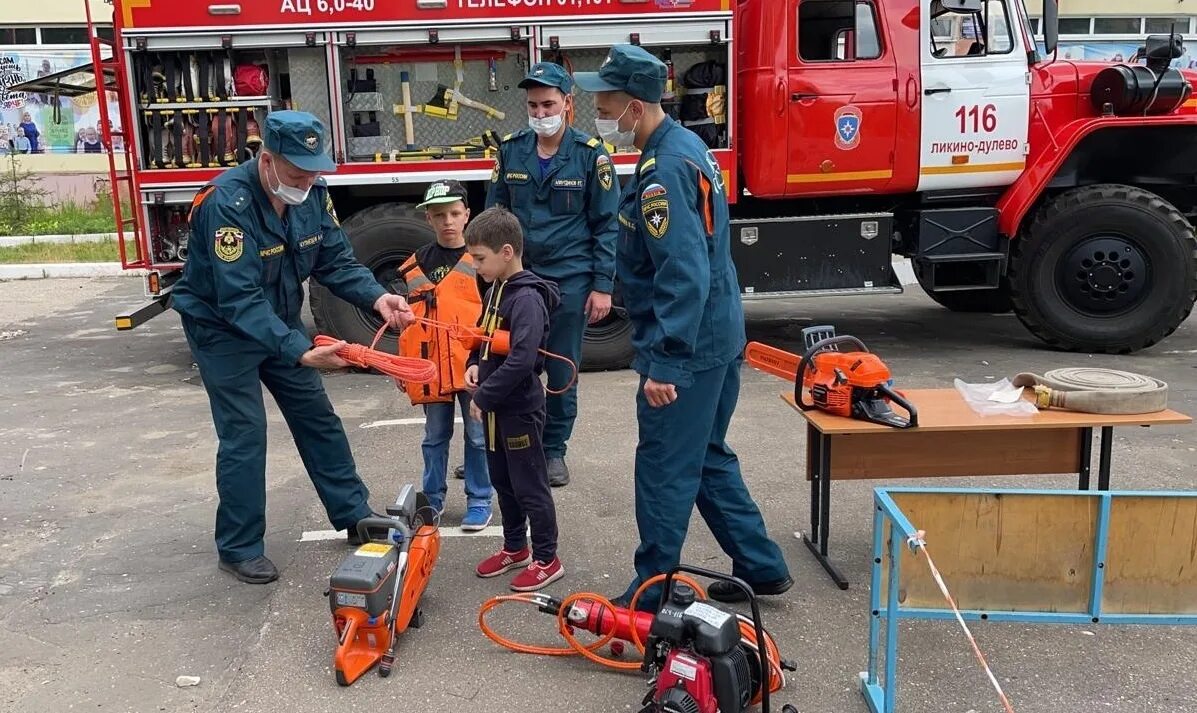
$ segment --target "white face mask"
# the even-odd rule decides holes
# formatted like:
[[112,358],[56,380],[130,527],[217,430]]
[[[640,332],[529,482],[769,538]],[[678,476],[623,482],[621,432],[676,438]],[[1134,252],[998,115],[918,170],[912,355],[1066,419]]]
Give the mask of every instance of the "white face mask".
[[537,135],[547,138],[553,136],[560,130],[563,120],[563,116],[560,114],[552,116],[548,116],[541,118],[536,118],[529,115],[528,122],[529,127],[533,129]]
[[288,205],[295,206],[301,205],[309,195],[310,189],[301,189],[284,184],[279,177],[277,171],[277,165],[272,161],[272,170],[276,182],[278,182],[278,188],[270,187],[272,194],[283,202]]
[[595,123],[596,129],[602,139],[616,147],[630,147],[634,145],[635,131],[638,126],[638,120],[631,130],[621,131],[618,127],[619,121],[630,107],[630,103],[616,120],[596,118]]

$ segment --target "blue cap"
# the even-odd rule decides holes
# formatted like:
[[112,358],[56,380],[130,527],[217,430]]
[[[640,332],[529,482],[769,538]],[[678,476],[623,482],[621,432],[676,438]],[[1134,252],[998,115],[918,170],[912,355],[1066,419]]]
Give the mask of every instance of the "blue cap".
[[517,86],[522,89],[526,89],[530,86],[538,85],[556,88],[567,94],[571,94],[573,87],[573,80],[563,67],[557,64],[549,62],[540,62],[533,65],[526,76]]
[[326,152],[326,139],[324,125],[313,115],[307,112],[284,110],[269,113],[266,118],[263,134],[264,147],[272,153],[280,156],[301,170],[313,172],[331,172],[336,170],[336,164]]
[[658,103],[662,97],[667,77],[667,69],[664,63],[639,46],[624,44],[612,47],[607,57],[597,72],[576,72],[574,78],[579,88],[589,92],[622,91],[646,102]]

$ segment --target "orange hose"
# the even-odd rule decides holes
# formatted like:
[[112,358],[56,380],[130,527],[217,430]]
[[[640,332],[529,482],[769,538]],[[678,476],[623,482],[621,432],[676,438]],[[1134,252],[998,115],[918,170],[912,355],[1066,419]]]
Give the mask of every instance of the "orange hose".
[[[493,630],[485,620],[486,614],[502,603],[515,601],[537,605],[541,603],[534,594],[524,594],[497,596],[483,603],[478,616],[479,627],[487,638],[508,649],[520,653],[555,656],[579,655],[601,665],[618,670],[640,670],[640,661],[621,661],[601,656],[595,652],[614,638],[615,628],[592,644],[582,644],[571,631],[575,628],[566,618],[572,604],[581,601],[589,601],[613,610],[618,609],[607,598],[595,593],[579,592],[567,596],[560,604],[557,615],[558,632],[565,640],[569,647],[552,647],[523,644],[502,636]],[[770,693],[778,692],[784,684],[780,653],[771,635],[766,632],[764,645],[770,672]],[[742,642],[754,649],[758,646],[755,629],[752,623],[738,619]],[[636,604],[643,593],[656,583],[667,578],[663,573],[647,580],[636,590],[628,608],[634,612]],[[691,578],[683,574],[675,574],[673,580],[689,584],[695,591],[697,599],[706,599],[705,590]],[[640,641],[639,631],[633,622],[631,626],[632,642],[642,658],[645,650],[644,642]],[[763,696],[759,692],[751,703],[758,704]]]
[[[436,380],[438,372],[435,364],[429,360],[388,354],[374,349],[387,327],[385,323],[377,332],[370,347],[350,343],[336,352],[339,357],[356,366],[363,368],[372,368],[386,375],[412,383],[430,383]],[[325,335],[316,335],[314,343],[317,347],[335,344],[341,341]]]
[[[450,337],[458,340],[468,349],[473,350],[479,348],[483,343],[490,342],[492,351],[502,355],[508,354],[510,349],[510,332],[506,330],[498,330],[492,335],[487,335],[479,328],[460,324],[440,321],[427,318],[416,318],[416,322],[429,327],[444,330],[449,333]],[[578,370],[573,361],[564,356],[549,352],[543,349],[537,351],[546,357],[563,361],[571,367],[571,376],[565,386],[555,390],[546,386],[546,392],[555,395],[563,394],[571,388],[577,379]]]

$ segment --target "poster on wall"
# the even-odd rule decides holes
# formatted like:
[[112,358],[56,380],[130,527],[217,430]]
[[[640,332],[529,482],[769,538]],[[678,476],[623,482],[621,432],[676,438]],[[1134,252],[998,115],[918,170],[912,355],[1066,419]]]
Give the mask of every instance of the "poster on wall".
[[[1059,41],[1058,58],[1065,60],[1113,63],[1129,62],[1144,42],[1111,41],[1081,42]],[[1171,62],[1172,68],[1197,69],[1197,42],[1185,42],[1183,55]],[[1037,42],[1041,54],[1046,53],[1042,40],[1038,38]],[[1145,64],[1144,60],[1139,59],[1136,64]]]
[[[0,50],[0,152],[15,150],[22,153],[101,153],[106,150],[101,137],[99,112],[105,108],[115,130],[120,127],[119,111],[115,93],[107,91],[103,108],[94,93],[75,97],[56,97],[47,94],[10,91],[10,87],[28,80],[66,70],[90,62],[90,54],[87,50],[69,51],[20,51]],[[123,149],[119,144],[114,149]]]

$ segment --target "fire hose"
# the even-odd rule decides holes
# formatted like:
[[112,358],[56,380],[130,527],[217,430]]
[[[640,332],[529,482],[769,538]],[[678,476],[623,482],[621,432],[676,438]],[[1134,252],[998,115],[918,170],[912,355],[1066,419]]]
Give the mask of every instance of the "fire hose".
[[1012,384],[1021,387],[1030,386],[1034,388],[1037,408],[1043,409],[1054,407],[1091,413],[1114,414],[1138,414],[1162,411],[1166,408],[1168,387],[1166,383],[1155,378],[1118,370],[1086,367],[1053,369],[1042,376],[1027,372],[1016,374]]
[[[518,653],[552,656],[566,656],[579,655],[602,666],[625,671],[642,670],[640,661],[623,661],[599,655],[596,651],[609,643],[616,657],[622,652],[623,642],[630,641],[642,657],[645,651],[645,640],[654,616],[651,612],[637,610],[636,605],[643,593],[653,585],[666,579],[664,573],[645,581],[635,592],[627,609],[619,607],[601,595],[588,592],[576,592],[559,601],[539,592],[496,596],[486,601],[479,610],[478,623],[484,635],[497,644]],[[500,604],[515,602],[535,605],[540,611],[555,615],[559,634],[569,646],[563,647],[541,646],[516,642],[497,633],[486,621],[486,615]],[[785,677],[780,653],[771,635],[764,633],[764,645],[769,667],[769,691],[774,694],[785,686]],[[753,652],[759,654],[760,646],[753,622],[747,617],[737,614],[742,644]],[[693,588],[698,599],[706,599],[705,590],[690,577],[678,574],[672,578]],[[583,644],[573,632],[579,627],[585,628],[600,638],[589,644]],[[758,692],[752,703],[759,703],[762,695]]]

